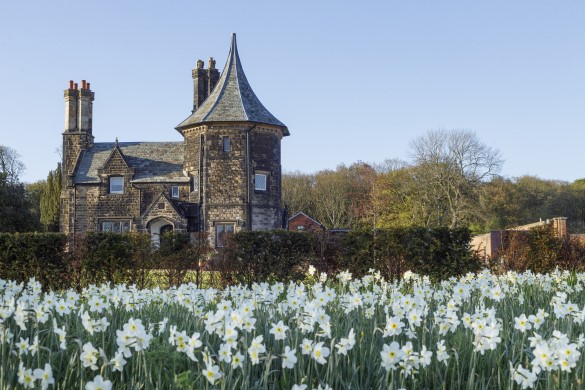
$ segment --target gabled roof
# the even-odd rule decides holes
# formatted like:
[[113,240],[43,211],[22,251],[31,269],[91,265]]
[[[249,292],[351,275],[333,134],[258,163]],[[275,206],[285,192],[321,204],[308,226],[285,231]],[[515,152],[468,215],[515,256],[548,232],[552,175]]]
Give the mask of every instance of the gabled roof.
[[289,218],[288,219],[289,222],[299,217],[303,216],[321,227],[325,228],[325,226],[316,220],[312,218],[306,214],[302,212],[297,212],[296,214]]
[[120,148],[117,139],[116,140],[115,146],[112,150],[109,157],[106,160],[102,166],[98,168],[98,176],[103,171],[107,170],[109,165],[117,158],[121,159],[124,165],[128,171],[133,173],[133,169],[130,166],[124,154]]
[[283,135],[289,135],[287,127],[270,113],[262,104],[254,93],[245,76],[237,50],[236,35],[232,34],[230,50],[225,66],[214,90],[198,109],[189,117],[175,128],[180,132],[184,128],[203,123],[214,122],[233,122],[246,121],[283,127]]
[[[140,218],[146,219],[150,219],[149,216],[150,212],[154,209],[156,204],[163,203],[170,206],[174,213],[176,217],[181,218],[185,217],[184,211],[177,206],[167,195],[161,192],[151,203],[146,209]],[[159,213],[156,213],[155,217],[160,217]],[[167,219],[170,216],[166,215]]]
[[[188,182],[189,178],[183,175],[184,142],[127,142],[119,143],[118,147],[129,167],[135,171],[131,182]],[[84,152],[74,178],[74,183],[79,184],[100,183],[98,169],[102,168],[116,147],[116,143],[111,143],[94,143],[92,147]]]

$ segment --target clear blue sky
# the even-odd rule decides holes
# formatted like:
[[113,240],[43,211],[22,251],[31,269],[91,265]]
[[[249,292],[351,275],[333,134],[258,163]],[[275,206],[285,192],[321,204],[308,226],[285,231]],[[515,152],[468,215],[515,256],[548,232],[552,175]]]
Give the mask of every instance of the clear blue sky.
[[249,81],[263,105],[290,128],[291,136],[283,140],[282,156],[283,170],[311,172],[357,161],[380,162],[387,158],[407,159],[408,142],[431,129],[471,129],[486,143],[501,150],[505,161],[502,174],[509,177],[531,174],[544,178],[572,181],[585,175],[585,1],[570,1],[312,1],[74,1],[4,1],[0,3],[0,144],[16,148],[28,170],[22,179],[27,182],[43,179],[57,165],[64,124],[63,92],[69,80],[88,79],[96,96],[94,104],[94,134],[97,142],[126,141],[181,141],[174,127],[189,115],[193,104],[191,70],[198,58],[215,57],[221,71],[229,49],[230,32],[237,32],[239,53]]

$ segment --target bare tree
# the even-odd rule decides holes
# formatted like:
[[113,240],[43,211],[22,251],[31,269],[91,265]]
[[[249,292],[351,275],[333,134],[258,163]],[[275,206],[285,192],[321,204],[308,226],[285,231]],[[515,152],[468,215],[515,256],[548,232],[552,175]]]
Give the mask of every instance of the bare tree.
[[285,172],[282,176],[282,199],[284,204],[288,207],[290,217],[300,211],[311,216],[314,211],[313,196],[312,196],[315,178],[313,174],[306,174],[299,171],[292,172]]
[[349,195],[351,191],[351,183],[348,176],[347,168],[343,166],[344,170],[338,167],[337,171],[327,170],[319,171],[315,176],[315,184],[314,188],[315,200],[315,218],[321,223],[330,228],[345,228],[351,226],[354,221],[351,209],[351,199]]
[[483,182],[498,174],[503,164],[503,160],[499,151],[481,142],[476,133],[468,130],[433,130],[411,142],[410,147],[410,152],[415,164],[421,168],[424,173],[420,178],[426,181],[426,188],[431,191],[435,191],[437,198],[444,198],[450,215],[450,228],[458,227],[465,216],[473,213],[478,202]]
[[19,182],[20,175],[24,172],[25,166],[20,160],[20,156],[16,150],[6,146],[0,145],[0,173],[5,174],[7,183],[11,184],[15,184]]

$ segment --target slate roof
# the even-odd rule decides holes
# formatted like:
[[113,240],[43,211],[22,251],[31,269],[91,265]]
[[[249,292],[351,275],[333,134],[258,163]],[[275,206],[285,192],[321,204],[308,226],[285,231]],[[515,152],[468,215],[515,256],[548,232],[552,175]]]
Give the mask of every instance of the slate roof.
[[246,121],[281,126],[285,135],[289,135],[287,127],[270,113],[262,104],[253,91],[246,78],[238,53],[235,34],[232,34],[230,50],[226,64],[216,86],[210,95],[194,113],[175,128],[179,131],[186,127],[202,123],[213,122],[238,121]]
[[[118,144],[130,167],[136,169],[132,182],[188,182],[190,178],[183,176],[183,164],[184,142],[126,142]],[[99,183],[98,171],[108,160],[117,143],[96,143],[84,153],[74,178],[74,183]]]

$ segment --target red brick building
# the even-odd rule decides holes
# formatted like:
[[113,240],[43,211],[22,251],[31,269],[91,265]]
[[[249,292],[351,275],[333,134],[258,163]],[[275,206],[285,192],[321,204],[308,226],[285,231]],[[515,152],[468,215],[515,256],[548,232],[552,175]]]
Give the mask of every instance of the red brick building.
[[288,219],[288,231],[324,231],[326,230],[325,226],[320,223],[302,212],[300,212]]

